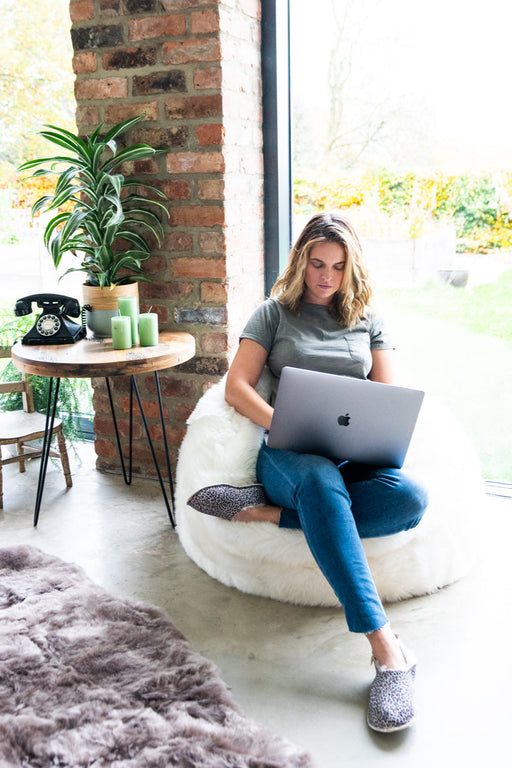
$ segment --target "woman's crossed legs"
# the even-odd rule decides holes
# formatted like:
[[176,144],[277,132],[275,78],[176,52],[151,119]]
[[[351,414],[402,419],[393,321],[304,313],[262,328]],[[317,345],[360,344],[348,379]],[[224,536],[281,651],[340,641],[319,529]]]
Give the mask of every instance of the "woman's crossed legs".
[[[419,523],[427,503],[426,493],[413,479],[400,470],[348,464],[340,469],[331,461],[323,457],[275,449],[263,445],[258,456],[257,475],[273,505],[280,510],[279,523],[281,527],[301,528],[316,561],[344,608],[349,629],[354,632],[370,633],[380,629],[388,622],[369,570],[361,539],[389,535],[412,528]],[[268,514],[268,507],[260,510]]]

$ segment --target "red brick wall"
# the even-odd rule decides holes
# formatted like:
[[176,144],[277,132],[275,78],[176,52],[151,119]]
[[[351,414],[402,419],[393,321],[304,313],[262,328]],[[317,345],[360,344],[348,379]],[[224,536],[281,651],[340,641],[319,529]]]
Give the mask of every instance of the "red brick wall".
[[[204,390],[227,370],[230,351],[249,312],[263,297],[262,166],[260,48],[260,0],[70,0],[76,83],[77,123],[81,132],[88,133],[102,120],[107,126],[133,115],[145,113],[147,119],[133,130],[128,141],[142,140],[166,149],[166,154],[132,168],[161,186],[170,198],[170,214],[165,240],[146,263],[153,282],[140,285],[142,311],[150,306],[158,313],[161,329],[187,330],[195,336],[198,353],[192,361],[160,373],[169,444],[175,457],[184,432],[186,419]],[[98,463],[100,469],[118,469],[107,393],[103,380],[94,381]],[[151,375],[138,382],[159,455],[164,445],[155,406],[154,381]],[[134,446],[134,473],[154,475],[152,460],[138,421]],[[115,399],[123,435],[128,429],[128,380],[115,379]]]

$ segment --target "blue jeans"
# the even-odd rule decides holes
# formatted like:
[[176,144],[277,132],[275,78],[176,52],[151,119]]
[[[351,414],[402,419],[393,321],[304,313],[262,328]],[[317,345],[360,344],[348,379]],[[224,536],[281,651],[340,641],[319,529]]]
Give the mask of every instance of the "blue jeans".
[[271,502],[282,509],[280,527],[302,529],[309,547],[318,565],[344,608],[349,629],[353,632],[367,633],[378,630],[388,622],[373,580],[361,542],[361,538],[386,536],[415,527],[419,522],[427,505],[427,493],[418,483],[401,470],[375,467],[350,463],[338,468],[334,462],[324,457],[270,448],[264,443],[259,452],[257,463],[257,476]]

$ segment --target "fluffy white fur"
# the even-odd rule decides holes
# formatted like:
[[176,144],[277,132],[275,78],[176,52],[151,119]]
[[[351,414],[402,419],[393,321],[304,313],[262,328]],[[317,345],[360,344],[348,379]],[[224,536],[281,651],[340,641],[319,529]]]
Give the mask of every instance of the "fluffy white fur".
[[[224,379],[205,392],[189,419],[187,433],[181,447],[177,470],[176,497],[177,530],[184,549],[193,561],[215,579],[246,592],[298,604],[331,606],[338,605],[338,601],[316,564],[300,531],[280,529],[269,523],[244,523],[228,522],[199,513],[187,505],[187,500],[198,488],[217,483],[243,485],[255,482],[255,463],[262,437],[262,430],[229,406],[224,399]],[[404,467],[418,476],[429,490],[430,504],[420,525],[412,531],[382,538],[364,540],[364,546],[377,588],[383,601],[393,601],[434,591],[460,578],[470,567],[474,559],[483,503],[483,487],[478,460],[474,448],[449,411],[428,394],[425,399]],[[262,394],[266,393],[267,383],[264,378],[260,384]]]

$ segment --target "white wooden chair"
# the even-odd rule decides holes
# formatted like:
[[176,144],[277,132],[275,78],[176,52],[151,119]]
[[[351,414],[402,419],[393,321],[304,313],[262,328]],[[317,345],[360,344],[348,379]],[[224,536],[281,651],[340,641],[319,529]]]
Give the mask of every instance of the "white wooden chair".
[[[3,466],[18,461],[20,473],[25,471],[25,461],[41,457],[42,449],[29,444],[33,440],[44,439],[46,416],[35,411],[32,388],[29,381],[21,373],[21,380],[0,383],[0,394],[18,392],[22,393],[23,410],[8,411],[0,412],[0,509],[3,509]],[[55,418],[52,435],[56,435],[58,451],[51,450],[49,455],[57,458],[61,461],[67,487],[72,487],[72,481],[65,439],[60,418]],[[10,348],[0,348],[0,358],[11,358]],[[16,455],[6,451],[2,452],[2,447],[10,445],[16,445]]]

